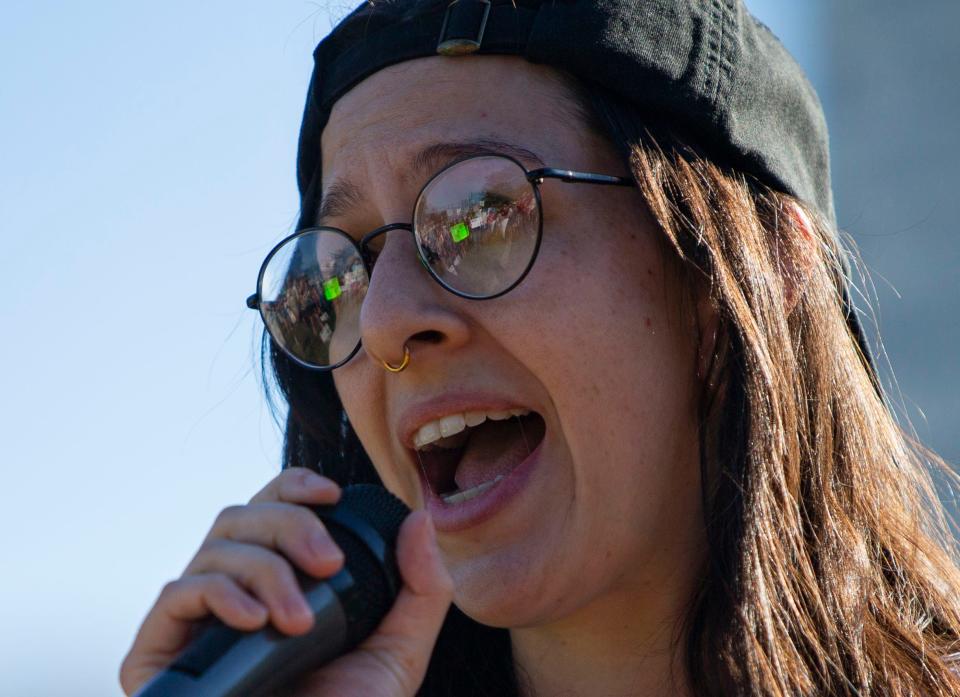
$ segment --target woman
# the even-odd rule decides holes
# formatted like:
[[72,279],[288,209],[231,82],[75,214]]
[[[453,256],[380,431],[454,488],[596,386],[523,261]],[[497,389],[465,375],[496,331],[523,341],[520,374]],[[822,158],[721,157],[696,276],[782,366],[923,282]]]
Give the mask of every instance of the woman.
[[948,655],[960,646],[959,573],[948,552],[953,545],[924,467],[939,461],[898,428],[883,400],[849,303],[844,256],[834,227],[822,113],[806,81],[778,43],[735,2],[478,2],[365,4],[321,43],[300,141],[301,231],[267,259],[254,298],[271,332],[270,359],[289,405],[284,470],[246,505],[224,510],[180,579],[167,585],[147,617],[121,670],[121,683],[131,694],[183,648],[194,622],[211,613],[236,628],[302,633],[311,626],[292,569],[325,578],[339,570],[343,558],[304,504],[332,503],[344,483],[378,480],[415,510],[402,527],[397,553],[405,585],[388,617],[361,647],[304,679],[296,695],[751,695],[958,694]]

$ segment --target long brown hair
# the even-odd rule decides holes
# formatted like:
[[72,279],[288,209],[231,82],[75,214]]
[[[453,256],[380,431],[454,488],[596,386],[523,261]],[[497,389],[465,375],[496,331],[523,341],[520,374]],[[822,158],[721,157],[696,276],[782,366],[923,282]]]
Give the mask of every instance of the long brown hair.
[[[719,167],[672,136],[655,136],[632,110],[601,91],[566,81],[587,122],[620,145],[647,204],[693,287],[704,288],[720,317],[715,352],[700,404],[701,456],[709,556],[701,591],[692,603],[685,628],[689,678],[697,695],[950,695],[960,693],[960,682],[946,657],[960,648],[960,578],[952,532],[931,481],[930,467],[952,477],[951,469],[898,423],[885,400],[874,370],[847,318],[848,259],[835,230],[814,209],[743,174]],[[810,224],[805,232],[791,206],[804,210]],[[796,288],[795,306],[788,312],[787,294]]]
[[[960,681],[946,656],[960,649],[960,577],[951,530],[930,480],[931,466],[949,475],[950,469],[896,421],[848,319],[846,254],[835,230],[814,210],[730,167],[721,167],[692,148],[693,143],[596,87],[562,75],[561,81],[584,123],[619,149],[690,288],[704,289],[719,315],[716,347],[700,404],[704,524],[710,545],[701,586],[677,635],[683,642],[687,680],[696,695],[960,695]],[[344,414],[329,375],[302,370],[271,345],[268,349],[277,383],[289,404],[284,465],[314,467],[343,483],[379,480]],[[440,636],[420,695],[504,697],[517,691],[507,630],[482,627],[453,608]],[[789,205],[801,206],[812,222],[807,242]],[[785,311],[788,284],[798,289],[794,308]]]

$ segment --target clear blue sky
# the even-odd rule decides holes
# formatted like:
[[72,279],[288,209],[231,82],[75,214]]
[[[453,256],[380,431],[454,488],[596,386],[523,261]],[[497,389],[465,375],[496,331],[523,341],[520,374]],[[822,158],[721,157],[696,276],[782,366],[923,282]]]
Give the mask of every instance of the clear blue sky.
[[[244,307],[263,255],[293,227],[297,205],[294,172],[296,136],[315,43],[331,28],[327,7],[341,15],[341,4],[298,2],[68,2],[5,0],[0,29],[0,232],[5,248],[0,258],[2,394],[0,408],[0,456],[5,494],[0,519],[5,560],[0,578],[0,673],[6,695],[118,696],[117,669],[140,621],[164,582],[179,575],[220,509],[246,500],[277,472],[280,435],[264,402],[258,376],[259,318]],[[815,72],[821,55],[811,37],[813,1],[753,0],[750,5]]]

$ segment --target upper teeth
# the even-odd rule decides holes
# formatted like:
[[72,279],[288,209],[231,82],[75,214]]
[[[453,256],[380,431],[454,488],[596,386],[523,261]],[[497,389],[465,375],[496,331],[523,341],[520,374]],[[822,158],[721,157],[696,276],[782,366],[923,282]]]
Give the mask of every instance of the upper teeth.
[[451,414],[425,424],[418,429],[413,437],[414,447],[419,449],[443,439],[457,434],[463,431],[468,427],[478,426],[486,420],[505,420],[515,416],[523,416],[529,414],[530,410],[519,408],[501,411],[470,411],[463,413]]

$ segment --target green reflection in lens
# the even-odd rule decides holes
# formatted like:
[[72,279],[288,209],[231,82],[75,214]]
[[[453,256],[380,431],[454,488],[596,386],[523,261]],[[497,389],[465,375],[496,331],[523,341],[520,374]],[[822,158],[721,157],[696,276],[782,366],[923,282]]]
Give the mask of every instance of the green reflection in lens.
[[339,297],[342,292],[338,277],[334,277],[323,282],[324,296],[326,300],[331,301]]
[[469,237],[470,233],[468,227],[463,222],[459,222],[450,228],[450,233],[453,240],[458,243]]

